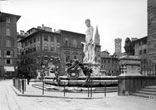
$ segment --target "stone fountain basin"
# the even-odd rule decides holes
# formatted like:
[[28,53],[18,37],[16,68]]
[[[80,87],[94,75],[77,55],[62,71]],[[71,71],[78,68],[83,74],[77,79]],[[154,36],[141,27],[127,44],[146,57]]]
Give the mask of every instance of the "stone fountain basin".
[[[93,87],[99,87],[110,86],[117,85],[118,83],[118,81],[117,76],[91,76],[91,84],[89,84]],[[76,79],[67,77],[68,76],[59,76],[60,82],[59,86],[63,86],[76,87],[87,87],[88,85],[88,83],[86,81],[86,76],[81,76]],[[54,77],[47,76],[46,78],[45,76],[45,81],[47,84],[56,85],[56,86],[58,85],[56,81],[53,81]]]

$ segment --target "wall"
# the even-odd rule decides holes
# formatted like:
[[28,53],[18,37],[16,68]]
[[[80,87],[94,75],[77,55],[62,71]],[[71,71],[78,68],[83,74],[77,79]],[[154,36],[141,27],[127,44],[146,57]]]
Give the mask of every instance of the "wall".
[[148,0],[148,53],[149,57],[155,60],[156,62],[156,0]]
[[156,84],[156,76],[119,76],[118,79],[118,95],[127,95],[127,94],[135,92],[139,90],[145,86],[148,86]]

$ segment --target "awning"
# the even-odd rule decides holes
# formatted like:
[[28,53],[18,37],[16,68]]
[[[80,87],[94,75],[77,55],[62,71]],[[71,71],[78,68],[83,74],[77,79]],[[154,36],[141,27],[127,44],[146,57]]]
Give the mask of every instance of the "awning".
[[7,72],[14,72],[15,71],[13,66],[4,66],[4,70]]

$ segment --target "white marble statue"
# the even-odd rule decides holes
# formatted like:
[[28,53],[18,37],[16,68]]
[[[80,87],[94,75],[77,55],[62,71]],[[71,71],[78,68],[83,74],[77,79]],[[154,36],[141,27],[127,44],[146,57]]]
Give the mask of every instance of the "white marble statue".
[[98,61],[100,61],[96,59],[98,59],[98,53],[97,49],[96,49],[99,44],[100,46],[100,37],[98,33],[98,29],[96,26],[96,31],[94,36],[94,29],[91,25],[91,23],[90,19],[86,19],[85,22],[85,23],[87,27],[86,33],[85,36],[85,42],[82,42],[82,43],[84,46],[83,51],[85,55],[83,61],[85,63],[89,63],[93,71],[93,75],[92,73],[93,77],[95,74],[95,76],[100,75],[100,66]]
[[83,51],[85,55],[83,61],[83,62],[87,63],[91,63],[92,61],[92,57],[93,43],[93,36],[94,30],[92,26],[91,25],[90,19],[86,19],[85,22],[85,23],[87,27],[85,39],[85,43],[82,44],[84,44],[84,48]]
[[97,35],[98,31],[97,33],[98,29],[96,27],[96,32],[94,36],[94,29],[91,25],[91,23],[90,19],[86,19],[85,22],[85,23],[87,27],[86,33],[85,36],[85,42],[82,44],[84,44],[84,48],[83,51],[85,55],[84,60],[83,58],[83,62],[88,63],[95,63],[96,52],[95,51],[95,45],[99,45],[100,39],[99,40],[99,35]]

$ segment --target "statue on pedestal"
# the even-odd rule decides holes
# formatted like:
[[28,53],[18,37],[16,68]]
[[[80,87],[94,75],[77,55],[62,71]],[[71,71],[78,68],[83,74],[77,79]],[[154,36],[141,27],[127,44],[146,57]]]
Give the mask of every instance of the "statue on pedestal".
[[125,53],[128,55],[134,55],[134,46],[131,40],[129,40],[131,39],[127,37],[125,41],[125,47],[124,45]]
[[95,63],[96,62],[95,59],[96,55],[95,48],[96,45],[99,45],[100,39],[96,37],[98,36],[96,34],[94,37],[94,29],[91,25],[91,23],[90,19],[86,19],[85,22],[85,23],[87,27],[85,39],[85,43],[84,41],[83,44],[84,46],[83,51],[85,55],[83,61],[85,63]]
[[141,74],[141,60],[139,56],[134,55],[134,43],[129,39],[131,38],[126,38],[125,42],[125,46],[124,47],[126,55],[123,56],[119,58],[121,68],[121,72],[120,76],[140,76]]
[[94,30],[92,26],[91,25],[90,19],[86,19],[85,22],[85,23],[87,27],[85,40],[84,44],[83,42],[84,46],[83,51],[85,55],[83,61],[83,62],[87,63],[91,63],[92,59],[92,55],[93,45],[93,36]]
[[84,64],[88,65],[88,67],[92,68],[93,72],[93,75],[100,75],[100,70],[99,72],[100,68],[99,54],[100,48],[100,37],[98,33],[98,29],[96,26],[96,31],[94,36],[94,30],[92,26],[91,27],[91,23],[90,19],[86,19],[85,22],[85,23],[87,27],[86,33],[85,36],[85,42],[82,42],[82,43],[84,46],[83,51],[85,55],[83,61]]

